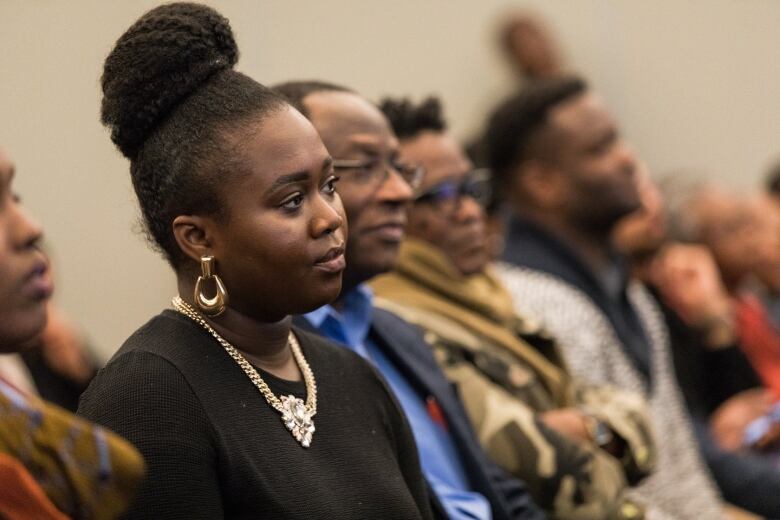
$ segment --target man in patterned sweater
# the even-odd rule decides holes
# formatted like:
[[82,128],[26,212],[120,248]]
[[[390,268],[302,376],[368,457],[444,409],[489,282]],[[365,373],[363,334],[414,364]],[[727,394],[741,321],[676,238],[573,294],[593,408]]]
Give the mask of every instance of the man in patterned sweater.
[[486,138],[489,159],[498,192],[504,194],[514,213],[509,222],[502,277],[512,294],[518,309],[539,316],[548,330],[559,340],[568,364],[577,375],[592,383],[607,383],[642,394],[648,399],[659,448],[658,466],[655,473],[638,488],[648,500],[663,507],[663,517],[684,520],[726,518],[720,496],[698,450],[671,363],[666,327],[651,296],[639,285],[630,283],[623,261],[609,243],[612,228],[619,219],[639,207],[640,201],[636,185],[637,160],[602,101],[577,78],[563,78],[533,83],[501,105],[490,118]]

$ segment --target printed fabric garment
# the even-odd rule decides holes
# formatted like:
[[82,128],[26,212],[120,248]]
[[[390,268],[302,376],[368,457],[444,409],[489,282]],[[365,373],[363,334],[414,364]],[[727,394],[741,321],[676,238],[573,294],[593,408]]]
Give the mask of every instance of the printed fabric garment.
[[18,460],[4,453],[0,453],[0,513],[0,517],[4,520],[68,520],[68,517],[56,508],[27,470]]
[[[638,500],[627,498],[627,473],[632,481],[646,476],[653,464],[653,447],[642,400],[636,396],[604,387],[589,387],[572,380],[562,363],[552,340],[514,312],[509,296],[489,272],[466,278],[459,275],[439,251],[422,242],[408,239],[403,245],[395,272],[377,278],[372,284],[378,296],[377,305],[397,314],[424,329],[438,361],[449,378],[456,384],[483,446],[495,461],[527,483],[535,500],[554,518],[581,519],[642,518],[642,507]],[[625,441],[628,448],[622,462],[596,447],[574,442],[545,426],[537,417],[538,413],[569,406],[585,406]]]
[[[109,431],[78,418],[66,411],[33,397],[26,396],[0,379],[0,452],[9,457],[4,460],[4,479],[15,472],[20,476],[20,483],[28,492],[32,489],[12,461],[18,461],[58,510],[69,518],[105,520],[116,518],[127,509],[141,481],[144,471],[143,460],[133,446]],[[9,489],[4,485],[0,493]]]
[[581,290],[555,276],[536,270],[501,263],[498,267],[499,275],[514,298],[518,313],[532,313],[541,318],[545,327],[556,337],[573,372],[592,384],[610,384],[631,392],[642,393],[649,401],[654,430],[658,438],[658,458],[656,472],[635,489],[635,496],[662,509],[648,518],[671,518],[680,520],[723,519],[720,496],[715,485],[701,457],[683,399],[675,379],[666,327],[661,314],[650,294],[639,283],[632,283],[627,290],[628,299],[639,316],[651,344],[651,385],[647,384],[623,347],[609,321],[596,304]]

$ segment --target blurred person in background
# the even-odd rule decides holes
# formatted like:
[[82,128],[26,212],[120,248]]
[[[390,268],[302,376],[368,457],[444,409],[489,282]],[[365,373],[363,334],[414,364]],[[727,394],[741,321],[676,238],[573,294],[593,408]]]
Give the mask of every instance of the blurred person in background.
[[[672,242],[669,227],[679,227],[674,214],[668,215],[663,194],[642,167],[637,178],[642,207],[619,221],[614,231],[615,245],[628,259],[633,276],[645,284],[656,298],[667,324],[676,375],[691,415],[701,450],[725,499],[731,503],[770,518],[780,517],[780,474],[773,461],[750,451],[743,443],[748,425],[771,410],[771,400],[739,345],[732,301],[710,251],[701,244]],[[776,439],[777,432],[767,432],[760,441],[768,446]],[[670,190],[680,200],[682,189],[675,184],[669,183]]]
[[759,200],[733,194],[713,186],[705,186],[693,193],[679,208],[678,227],[685,239],[705,245],[711,252],[721,274],[725,288],[731,299],[737,335],[742,349],[770,392],[773,401],[780,400],[780,331],[772,319],[770,312],[755,284],[765,282],[774,285],[780,265],[780,232],[778,232],[777,215],[769,205]]
[[[55,520],[91,518],[105,520],[117,518],[128,506],[143,475],[143,462],[139,454],[130,444],[104,429],[91,424],[14,386],[0,374],[0,517],[11,519],[42,519]],[[31,342],[45,331],[47,317],[47,303],[53,290],[48,261],[39,246],[43,231],[22,208],[19,197],[12,187],[15,169],[8,156],[0,149],[0,352],[5,355],[28,348]]]
[[486,137],[496,188],[505,192],[512,211],[500,273],[520,312],[531,312],[539,317],[560,342],[571,371],[589,383],[613,385],[642,395],[648,400],[659,450],[657,470],[637,488],[669,518],[684,520],[724,518],[725,509],[714,480],[701,456],[685,403],[675,376],[665,324],[651,294],[631,277],[624,259],[612,246],[612,231],[617,223],[642,205],[636,185],[637,159],[603,101],[578,78],[560,78],[534,82],[500,105],[491,115]]
[[526,13],[510,13],[503,22],[498,31],[499,47],[507,63],[520,80],[535,79],[558,76],[563,73],[563,62],[558,43],[549,29],[539,17]]

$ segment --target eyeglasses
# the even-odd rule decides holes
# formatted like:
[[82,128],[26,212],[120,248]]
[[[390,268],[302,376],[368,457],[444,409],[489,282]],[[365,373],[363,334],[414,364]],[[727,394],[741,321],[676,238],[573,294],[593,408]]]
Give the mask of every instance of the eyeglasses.
[[354,175],[350,177],[358,183],[377,187],[383,184],[389,176],[391,169],[395,170],[410,187],[414,190],[418,188],[425,174],[425,170],[423,167],[404,163],[397,158],[383,159],[374,158],[372,159],[336,159],[332,162],[335,170],[354,170]]
[[451,181],[446,181],[433,186],[416,197],[415,202],[419,202],[431,204],[441,211],[447,213],[453,212],[457,209],[459,201],[464,197],[469,197],[476,201],[480,206],[485,207],[490,203],[492,195],[491,176],[489,169],[481,168],[470,172],[461,182]]

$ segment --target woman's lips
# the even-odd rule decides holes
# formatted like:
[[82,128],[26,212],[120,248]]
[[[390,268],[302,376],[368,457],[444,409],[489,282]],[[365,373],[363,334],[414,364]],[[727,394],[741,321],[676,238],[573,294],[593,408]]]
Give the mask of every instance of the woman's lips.
[[329,273],[339,273],[345,269],[346,265],[344,254],[345,249],[343,245],[330,249],[327,254],[323,256],[315,263],[315,267]]

